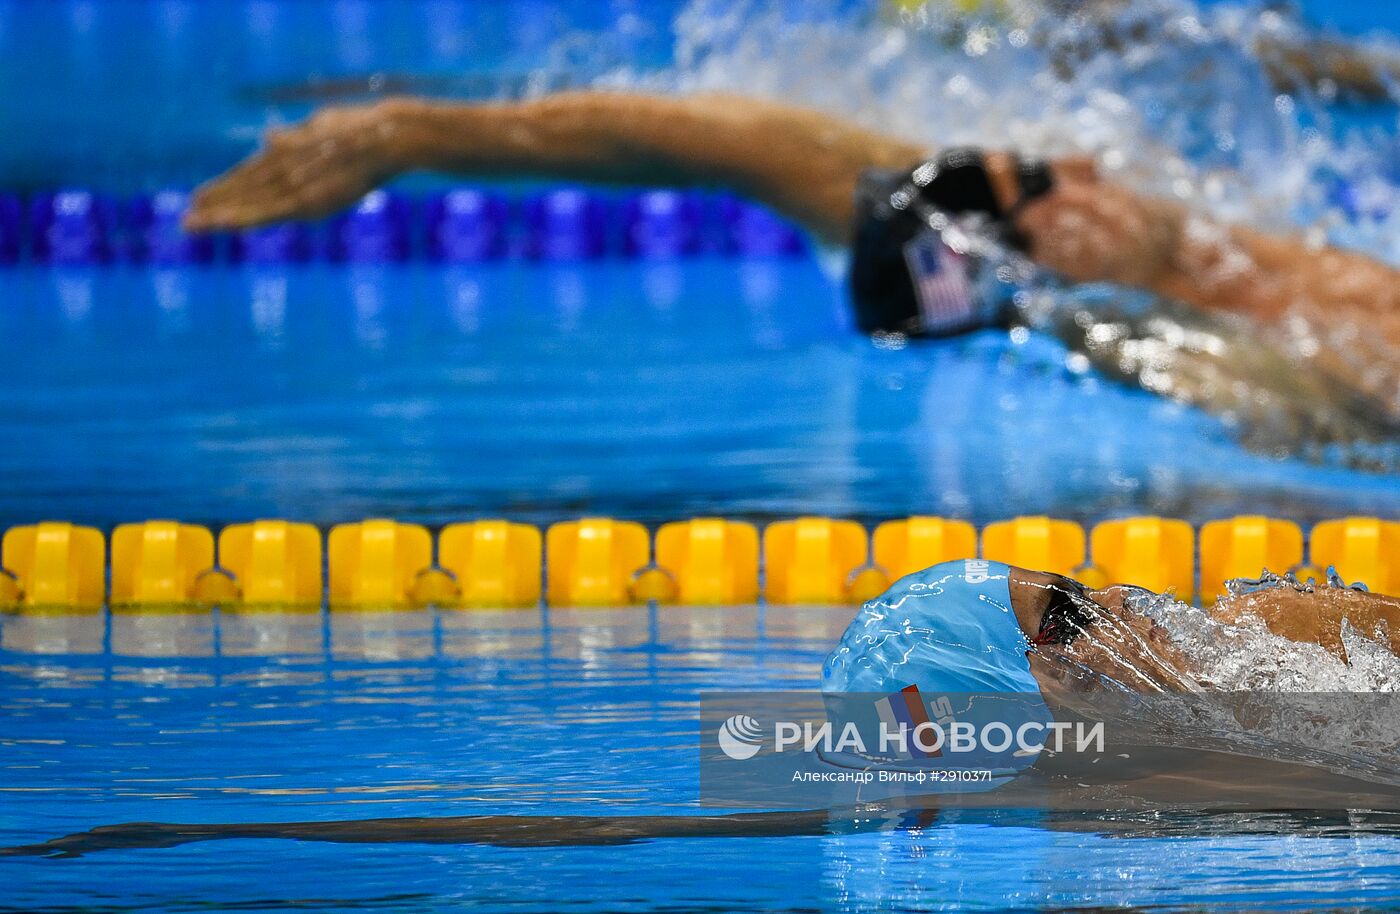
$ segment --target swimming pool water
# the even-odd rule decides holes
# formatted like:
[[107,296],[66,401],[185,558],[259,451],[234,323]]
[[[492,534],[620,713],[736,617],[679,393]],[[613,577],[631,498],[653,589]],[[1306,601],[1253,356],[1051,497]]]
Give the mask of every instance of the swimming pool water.
[[[185,614],[0,617],[0,710],[3,714],[0,844],[24,843],[123,821],[226,822],[511,813],[556,814],[696,813],[698,690],[804,688],[816,680],[821,660],[848,620],[850,610],[806,607],[713,609]],[[1180,907],[1210,903],[1251,907],[1386,906],[1400,902],[1400,838],[1328,821],[1275,823],[1265,816],[1180,823],[1171,837],[1100,823],[1082,830],[1041,828],[1035,814],[960,813],[917,829],[800,837],[667,840],[615,847],[544,849],[409,845],[341,845],[265,840],[221,841],[167,849],[106,851],[67,860],[0,857],[0,907],[178,911],[202,908],[545,911],[678,910],[903,911],[1074,906]]]
[[0,437],[0,525],[59,518],[103,526],[156,515],[215,525],[273,515],[328,524],[381,515],[436,524],[494,514],[540,523],[591,512],[658,522],[701,513],[768,517],[820,512],[875,520],[921,512],[967,517],[978,524],[1030,512],[1096,521],[1110,514],[1158,513],[1200,522],[1244,512],[1271,513],[1305,523],[1350,512],[1396,514],[1400,491],[1391,477],[1249,455],[1218,420],[1145,393],[1066,370],[1063,348],[1048,339],[989,333],[890,351],[850,332],[841,287],[809,260],[700,258],[672,262],[359,267],[0,269],[0,396],[8,406]]
[[[496,514],[541,524],[586,513],[659,521],[709,513],[760,519],[815,512],[870,520],[921,512],[987,521],[1037,512],[1083,520],[1150,512],[1194,521],[1258,511],[1306,523],[1351,512],[1400,516],[1400,488],[1392,477],[1248,454],[1213,417],[1070,369],[1053,340],[991,333],[888,350],[850,333],[841,285],[813,259],[699,258],[654,262],[151,267],[0,268],[0,528],[53,517],[104,526],[162,515],[216,526],[267,515],[328,524],[379,515],[434,524]],[[565,611],[0,614],[0,846],[126,821],[234,822],[473,814],[699,814],[695,723],[700,690],[809,688],[852,611],[833,607]],[[1033,814],[960,813],[918,828],[817,836],[654,841],[619,847],[540,849],[241,840],[53,859],[0,857],[0,910],[327,909],[906,911],[1062,907],[1386,908],[1400,904],[1400,838],[1343,821],[1257,817],[1162,823],[1048,823]],[[572,30],[634,17],[602,54],[664,64],[676,4],[131,2],[0,0],[0,83],[11,87],[0,100],[0,188],[34,190],[74,183],[122,193],[196,182],[245,152],[266,120],[297,118],[310,104],[274,100],[287,85],[403,72],[448,79],[452,92],[492,94],[545,63],[566,71],[556,43]],[[1309,14],[1356,31],[1346,11],[1318,5]],[[1393,112],[1348,114],[1393,126]]]
[[[1037,511],[1087,520],[1146,510],[1195,520],[1259,510],[1305,522],[1349,512],[1397,513],[1400,493],[1388,477],[1248,455],[1215,418],[1069,369],[1054,341],[994,333],[888,351],[849,332],[841,288],[810,259],[695,258],[669,262],[503,263],[456,268],[425,264],[0,270],[0,392],[9,406],[0,439],[0,526],[54,517],[102,525],[159,515],[216,525],[271,514],[327,524],[379,514],[433,524],[493,514],[542,523],[590,512],[657,522],[704,512],[758,518],[814,512],[874,519],[927,510],[985,521]],[[0,615],[0,845],[24,844],[122,821],[248,822],[478,814],[699,814],[695,721],[701,689],[810,688],[850,609],[744,608],[583,611]],[[322,844],[250,839],[55,859],[0,857],[0,908],[582,911],[751,909],[841,911],[1227,903],[1252,908],[1400,903],[1397,838],[1335,821],[1213,820],[1178,825],[1168,834],[1095,822],[1049,828],[1033,814],[962,814],[914,829],[798,837],[668,840],[608,848],[518,849],[446,845]]]

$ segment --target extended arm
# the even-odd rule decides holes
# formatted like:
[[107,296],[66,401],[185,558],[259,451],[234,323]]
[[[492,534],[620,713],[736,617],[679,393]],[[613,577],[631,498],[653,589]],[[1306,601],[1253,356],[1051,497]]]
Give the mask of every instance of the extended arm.
[[840,810],[761,812],[720,815],[598,816],[498,815],[268,823],[192,824],[140,822],[103,826],[33,845],[0,847],[0,856],[42,856],[73,857],[98,851],[169,847],[204,841],[249,838],[358,843],[480,844],[507,847],[554,847],[622,845],[663,838],[746,837],[821,835],[835,830],[858,831],[885,829],[902,820],[891,821],[867,811],[860,819]]
[[[581,91],[515,104],[467,105],[392,99],[364,107],[329,107],[295,128],[270,133],[265,150],[199,190],[187,223],[191,229],[235,228],[332,212],[399,173],[422,169],[481,175],[545,175],[577,180],[729,187],[775,206],[831,241],[844,241],[850,232],[855,183],[866,168],[907,168],[929,153],[923,147],[811,110],[737,96],[666,97]],[[1183,207],[1100,179],[1087,159],[1065,159],[1054,162],[1055,189],[1023,210],[1018,223],[1037,261],[1075,280],[1115,282],[1147,289],[1201,307],[1236,311],[1271,320],[1292,307],[1317,315],[1319,328],[1363,321],[1389,346],[1400,346],[1400,273],[1367,257],[1194,217]],[[994,186],[1006,205],[1016,196],[1010,156],[995,153],[986,159]]]
[[438,104],[409,99],[391,99],[368,106],[326,108],[299,127],[270,133],[264,151],[201,189],[187,221],[189,228],[244,227],[282,219],[324,215],[350,203],[371,188],[403,172],[422,169],[476,175],[546,176],[575,180],[679,186],[724,186],[766,202],[837,241],[848,233],[856,180],[866,168],[911,166],[923,153],[922,148],[813,111],[740,97],[709,95],[681,98],[609,93],[568,93],[517,104],[483,105]]

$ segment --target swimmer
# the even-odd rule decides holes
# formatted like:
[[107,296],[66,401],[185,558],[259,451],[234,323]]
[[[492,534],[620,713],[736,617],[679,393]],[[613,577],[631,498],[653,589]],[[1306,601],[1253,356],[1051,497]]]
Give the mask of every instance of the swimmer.
[[363,106],[327,107],[296,127],[271,131],[261,152],[199,189],[185,220],[190,230],[236,229],[332,213],[399,174],[422,170],[486,177],[531,176],[627,184],[729,188],[765,202],[799,221],[826,242],[853,246],[851,282],[857,324],[868,333],[939,335],[1006,320],[927,280],[948,264],[926,240],[950,220],[974,222],[979,230],[1065,282],[1143,289],[1151,302],[1137,309],[1073,307],[1043,319],[1025,311],[1013,317],[1054,331],[1104,372],[1176,399],[1210,408],[1245,429],[1246,443],[1271,452],[1400,440],[1400,272],[1368,256],[1205,218],[1172,201],[1147,196],[1105,177],[1090,157],[1032,160],[1011,152],[958,149],[940,152],[815,111],[737,95],[660,96],[575,91],[519,103],[453,104],[398,97]]
[[[1140,610],[1150,593],[1124,584],[1092,590],[1069,578],[990,562],[940,564],[904,579],[860,611],[823,669],[824,692],[878,690],[913,682],[927,695],[942,689],[988,692],[1038,691],[1051,706],[1067,707],[1092,688],[1117,689],[1127,694],[1196,693],[1211,687],[1163,626]],[[104,826],[31,845],[0,848],[0,855],[76,856],[101,850],[170,847],[199,841],[258,838],[355,843],[481,844],[505,847],[602,846],[663,839],[816,835],[932,825],[946,800],[927,794],[865,807],[712,815],[478,815],[309,822],[202,824],[139,822]],[[1105,758],[1096,783],[1086,784],[1084,768],[1056,782],[1053,763],[1034,762],[1039,791],[1025,806],[1049,811],[1034,824],[1069,829],[1157,831],[1171,826],[1171,814],[1216,816],[1214,826],[1196,819],[1184,828],[1255,828],[1261,811],[1286,816],[1289,810],[1368,810],[1382,827],[1396,828],[1400,789],[1393,777],[1371,778],[1323,769],[1287,745],[1262,753],[1256,741],[1253,754],[1210,751],[1189,754],[1189,779],[1178,753],[1116,766]],[[1233,625],[1255,620],[1283,638],[1319,645],[1344,657],[1343,624],[1373,634],[1393,651],[1400,649],[1399,600],[1337,585],[1313,586],[1277,579],[1266,586],[1222,599],[1213,613]],[[1115,813],[1104,818],[1089,813],[1105,788],[1111,788]],[[1348,812],[1337,823],[1354,829],[1365,818]],[[1124,803],[1145,813],[1140,821],[1124,813]],[[1313,821],[1335,821],[1324,812],[1308,814]],[[1240,811],[1251,813],[1231,826]]]
[[[765,202],[805,224],[823,239],[844,245],[859,240],[857,188],[873,172],[906,174],[934,160],[945,177],[924,179],[935,206],[953,213],[978,212],[1004,228],[1038,262],[1077,282],[1110,282],[1147,289],[1201,308],[1276,320],[1292,304],[1306,302],[1366,322],[1400,347],[1400,272],[1364,256],[1198,218],[1177,204],[1139,194],[1100,176],[1091,158],[1069,157],[1049,162],[1026,161],[1008,152],[962,152],[951,162],[920,146],[819,112],[745,97],[708,95],[680,98],[580,91],[514,104],[449,105],[399,97],[365,106],[327,107],[299,126],[270,132],[263,151],[198,190],[185,223],[190,230],[241,229],[281,220],[318,217],[333,213],[398,175],[419,169],[488,177],[533,176],[630,184],[727,187]],[[871,330],[895,325],[872,319]]]

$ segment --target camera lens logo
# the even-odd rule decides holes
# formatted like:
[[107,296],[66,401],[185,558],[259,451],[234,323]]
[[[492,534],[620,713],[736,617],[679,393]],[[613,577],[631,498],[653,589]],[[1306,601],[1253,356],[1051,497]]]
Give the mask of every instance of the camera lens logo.
[[717,735],[719,746],[726,756],[734,760],[748,760],[758,753],[763,732],[758,721],[748,715],[734,715],[727,719],[719,729]]

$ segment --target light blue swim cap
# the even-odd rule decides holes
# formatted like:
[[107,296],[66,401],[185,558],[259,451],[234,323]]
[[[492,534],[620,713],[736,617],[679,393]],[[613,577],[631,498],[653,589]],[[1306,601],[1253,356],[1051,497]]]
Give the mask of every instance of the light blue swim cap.
[[878,598],[864,605],[824,664],[822,692],[890,692],[915,684],[921,692],[947,693],[1040,692],[1025,653],[1032,648],[1011,607],[1008,564],[978,560],[958,560],[937,565],[900,579]]
[[[824,665],[822,687],[829,720],[840,728],[852,723],[863,736],[864,752],[826,755],[827,762],[847,767],[883,767],[990,771],[991,780],[932,786],[933,790],[979,791],[1001,785],[1035,762],[1043,737],[1043,725],[1053,720],[1026,657],[1032,645],[1020,627],[1010,601],[1009,565],[981,560],[962,560],[940,564],[898,580],[885,594],[863,606]],[[979,733],[990,724],[996,733],[1033,733],[1034,750],[1022,743],[998,748],[978,748],[952,752],[925,752],[903,746],[875,751],[876,735],[905,725],[911,732],[923,721],[949,733],[954,725],[971,726]]]

